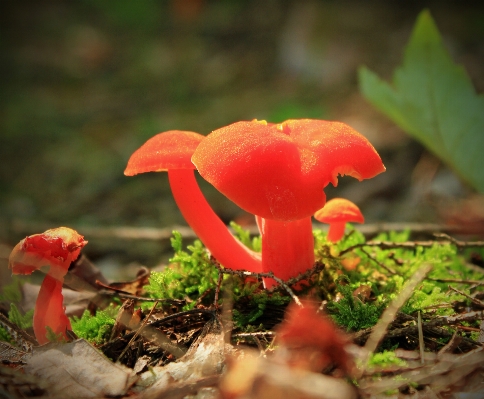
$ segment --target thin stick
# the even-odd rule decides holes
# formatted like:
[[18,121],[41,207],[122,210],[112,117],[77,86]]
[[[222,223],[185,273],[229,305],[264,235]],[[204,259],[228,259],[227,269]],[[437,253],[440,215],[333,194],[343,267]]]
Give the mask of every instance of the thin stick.
[[402,242],[380,241],[368,241],[364,243],[356,244],[347,248],[340,252],[340,256],[354,249],[360,248],[368,246],[375,246],[384,249],[404,248],[405,249],[415,249],[420,246],[421,247],[430,247],[437,243],[438,244],[451,244],[455,245],[459,249],[471,247],[484,247],[484,241],[460,241],[449,237],[448,239],[444,240],[411,241]]
[[419,345],[421,362],[422,366],[425,363],[424,358],[424,339],[423,335],[422,320],[421,313],[422,312],[418,311],[418,319],[417,323],[418,329]]
[[452,283],[471,284],[483,284],[484,282],[484,281],[474,280],[464,280],[448,278],[436,278],[426,277],[425,279],[430,281],[447,282]]
[[219,268],[218,273],[218,277],[217,284],[215,292],[214,305],[215,309],[218,309],[218,304],[220,291],[223,278],[223,274]]
[[285,281],[275,276],[273,272],[263,273],[255,273],[247,271],[235,270],[230,269],[226,268],[222,268],[220,264],[216,260],[212,258],[211,261],[217,268],[221,273],[225,273],[235,275],[242,277],[253,277],[260,278],[264,277],[273,279],[281,286],[285,289],[298,306],[303,307],[302,303],[291,288],[289,287],[288,282],[292,280]]
[[156,301],[150,311],[150,312],[136,332],[130,340],[116,360],[116,362],[119,362],[120,360],[125,354],[134,340],[139,336],[143,329],[147,324],[149,319],[153,313],[158,303],[158,301]]
[[385,310],[380,318],[380,319],[373,329],[364,347],[365,356],[362,360],[362,367],[359,372],[359,378],[365,371],[370,355],[377,349],[378,345],[385,335],[389,325],[394,319],[397,312],[411,295],[417,286],[431,270],[432,266],[428,264],[426,264],[417,271],[404,286],[400,293],[390,304]]
[[150,298],[142,297],[117,291],[111,291],[105,289],[98,291],[98,295],[115,296],[126,299],[133,299],[137,301],[152,302],[164,302],[177,305],[182,305],[186,303],[186,300],[181,300],[166,298]]
[[458,293],[459,294],[464,296],[469,299],[475,304],[484,308],[484,302],[465,293],[449,285],[448,288]]
[[394,275],[397,274],[394,270],[375,259],[372,255],[368,253],[365,249],[361,248],[360,250],[364,253],[373,261],[378,265],[389,272],[389,273]]

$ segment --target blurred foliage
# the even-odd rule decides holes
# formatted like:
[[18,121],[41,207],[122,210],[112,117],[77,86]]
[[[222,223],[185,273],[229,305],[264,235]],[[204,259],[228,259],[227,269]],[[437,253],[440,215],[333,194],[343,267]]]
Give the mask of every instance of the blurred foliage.
[[[27,233],[13,227],[16,220],[46,223],[41,227],[119,225],[162,227],[185,223],[171,196],[166,174],[154,173],[129,178],[122,175],[127,161],[133,151],[154,134],[169,129],[186,129],[206,134],[214,129],[238,120],[263,119],[276,122],[290,118],[306,117],[344,120],[371,137],[376,146],[388,137],[387,130],[376,131],[367,118],[370,110],[358,97],[356,71],[363,62],[383,74],[397,62],[404,36],[424,4],[378,2],[374,5],[353,1],[342,2],[281,0],[255,1],[170,0],[162,2],[153,0],[79,1],[40,0],[17,2],[0,2],[0,90],[0,239],[13,245]],[[483,7],[470,10],[457,4],[434,1],[429,7],[458,39],[458,52],[467,56],[469,65],[481,65],[479,55]],[[381,184],[361,197],[374,211],[374,219],[392,219],[402,214],[387,206],[388,202],[406,196],[411,178],[411,169],[420,154],[396,156],[395,152],[416,150],[397,143],[394,148],[381,153],[390,173],[392,160],[403,173],[384,193]],[[236,218],[241,211],[205,182],[201,181],[202,190],[225,223]],[[355,180],[342,178],[337,189],[328,188],[328,197],[337,195]],[[152,266],[158,261],[159,254],[150,248],[145,255],[142,261]],[[473,79],[482,85],[480,68],[473,68]],[[119,252],[142,244],[124,241]],[[95,258],[95,238],[88,238],[92,243],[86,251]],[[98,251],[102,254],[113,249],[110,243]],[[129,260],[140,260],[138,253]]]
[[484,95],[477,95],[469,77],[463,68],[454,64],[444,45],[440,34],[428,10],[419,15],[410,40],[406,48],[403,65],[394,72],[393,87],[379,79],[377,75],[363,67],[359,74],[362,93],[369,101],[403,129],[421,142],[431,151],[456,171],[462,179],[484,194],[484,156]]

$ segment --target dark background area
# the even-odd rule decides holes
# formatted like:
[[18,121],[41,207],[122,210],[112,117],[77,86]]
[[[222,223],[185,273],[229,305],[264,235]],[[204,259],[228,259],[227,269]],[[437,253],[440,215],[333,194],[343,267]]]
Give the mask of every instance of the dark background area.
[[[450,223],[468,223],[461,210],[482,206],[482,199],[460,183],[457,178],[419,145],[369,106],[358,92],[357,68],[364,64],[387,80],[402,60],[403,50],[419,12],[428,7],[454,60],[466,68],[478,92],[484,91],[484,5],[480,2],[452,1],[377,1],[234,1],[182,0],[40,1],[1,1],[0,6],[1,37],[0,160],[0,234],[2,266],[6,261],[10,248],[24,236],[62,225],[74,227],[83,235],[83,228],[122,226],[159,228],[185,224],[170,194],[166,174],[154,173],[125,178],[123,171],[132,152],[156,133],[170,129],[189,130],[204,134],[238,120],[263,119],[276,123],[289,118],[315,118],[345,121],[366,136],[379,151],[388,172],[362,183],[350,178],[341,178],[339,187],[326,189],[327,197],[343,196],[358,203],[369,223],[387,221]],[[153,267],[165,256],[169,241],[118,240],[85,236],[90,242],[84,252],[108,266],[138,261]],[[203,191],[224,221],[236,220],[245,225],[253,220],[200,179]]]

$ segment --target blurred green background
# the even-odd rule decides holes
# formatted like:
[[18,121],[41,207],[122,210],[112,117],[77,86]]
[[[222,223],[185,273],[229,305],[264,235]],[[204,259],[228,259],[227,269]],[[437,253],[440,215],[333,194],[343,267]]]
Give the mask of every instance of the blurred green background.
[[[237,120],[264,119],[275,122],[302,117],[343,120],[364,134],[380,152],[388,172],[363,183],[344,177],[337,188],[327,187],[327,197],[344,196],[356,202],[362,209],[368,222],[389,221],[447,222],[450,207],[473,198],[473,194],[426,151],[368,105],[358,92],[357,68],[363,64],[387,79],[402,59],[402,52],[419,11],[428,6],[455,61],[465,66],[479,93],[484,90],[484,3],[455,1],[327,1],[269,0],[265,1],[153,0],[90,0],[68,1],[41,0],[0,2],[1,35],[0,184],[0,240],[4,260],[10,246],[26,235],[63,225],[79,228],[116,226],[165,227],[185,223],[172,200],[165,173],[152,173],[128,178],[122,174],[130,154],[155,133],[170,129],[191,130],[204,134]],[[90,243],[84,250],[94,258],[114,257],[124,263],[135,260],[150,265],[156,264],[170,243],[139,240],[108,240],[86,236]],[[204,191],[223,221],[236,220],[243,224],[251,222],[247,215],[201,180]]]

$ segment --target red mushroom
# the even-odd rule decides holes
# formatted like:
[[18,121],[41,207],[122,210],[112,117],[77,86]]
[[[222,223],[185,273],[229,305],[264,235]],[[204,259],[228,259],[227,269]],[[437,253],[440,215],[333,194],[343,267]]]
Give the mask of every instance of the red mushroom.
[[314,215],[315,219],[319,221],[330,225],[327,237],[328,241],[335,242],[341,240],[344,235],[346,223],[349,222],[364,223],[364,217],[358,207],[352,202],[343,198],[334,198],[326,203],[324,207],[317,211]]
[[[360,180],[372,177],[386,170],[378,154],[366,138],[350,127],[340,122],[303,119],[299,120],[289,120],[279,124],[268,124],[264,121],[238,122],[214,131],[203,140],[194,152],[192,159],[200,174],[226,196],[247,211],[257,215],[262,237],[262,270],[274,272],[276,276],[286,280],[312,267],[314,262],[314,242],[312,232],[311,215],[325,204],[324,187],[331,182],[336,187],[339,175],[349,175]],[[271,287],[275,282],[267,279],[266,286]]]
[[252,251],[246,247],[232,235],[226,226],[214,212],[206,200],[196,181],[194,171],[195,167],[191,160],[191,156],[204,137],[194,132],[173,130],[157,134],[145,143],[133,153],[124,172],[128,176],[148,172],[167,171],[170,185],[175,201],[186,221],[215,258],[226,267],[257,272],[261,270],[261,264],[260,255]]
[[335,363],[345,374],[351,374],[354,369],[354,365],[345,348],[351,341],[326,315],[319,313],[316,304],[306,299],[302,301],[302,307],[293,302],[289,305],[284,320],[276,328],[276,344],[282,345],[288,352],[289,362],[293,367],[307,369],[314,372],[320,372],[331,363]]
[[67,339],[66,330],[71,330],[71,324],[65,313],[63,302],[62,287],[65,275],[72,261],[76,260],[81,250],[87,242],[84,237],[66,226],[48,230],[41,234],[36,234],[25,238],[16,245],[9,256],[9,266],[14,274],[31,274],[34,270],[39,270],[45,266],[49,267],[44,278],[35,306],[33,322],[34,333],[40,345],[48,342],[46,326],[50,328],[56,335],[61,335]]

